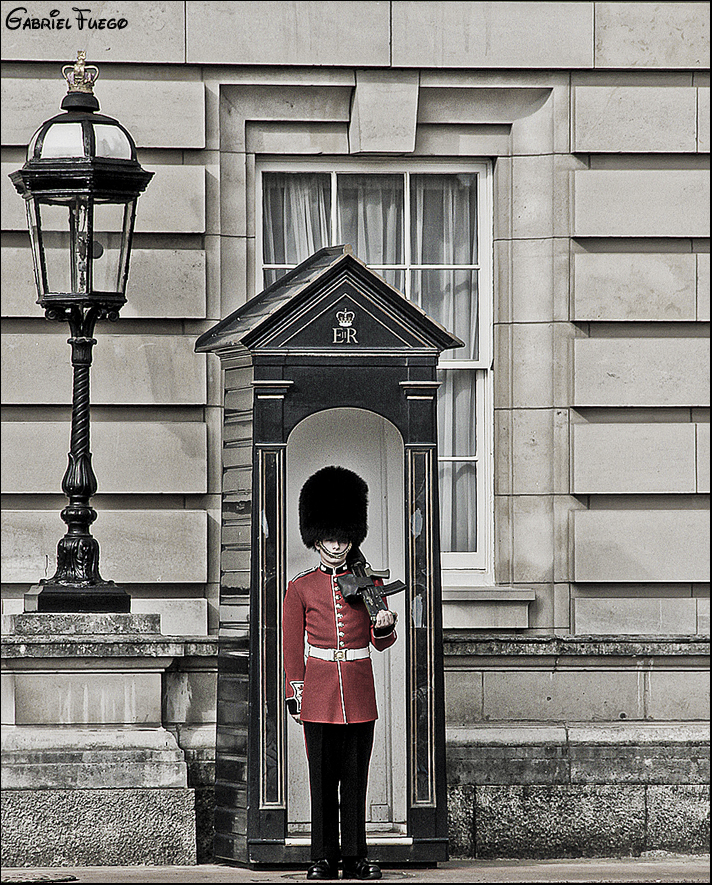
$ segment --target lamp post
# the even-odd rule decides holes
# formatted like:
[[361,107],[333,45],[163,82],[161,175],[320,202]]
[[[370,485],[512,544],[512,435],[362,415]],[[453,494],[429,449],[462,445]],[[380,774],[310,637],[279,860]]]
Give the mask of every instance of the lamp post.
[[127,612],[130,608],[130,594],[113,582],[103,580],[99,573],[99,545],[89,530],[97,515],[89,500],[97,490],[97,481],[92,468],[90,446],[90,373],[96,321],[117,319],[125,298],[137,200],[154,174],[140,167],[133,138],[117,120],[97,113],[99,104],[92,91],[99,69],[85,63],[85,52],[79,52],[76,63],[61,69],[69,87],[60,107],[65,111],[42,124],[30,141],[25,166],[9,176],[19,193],[25,198],[38,300],[48,319],[69,323],[73,385],[70,450],[62,488],[69,501],[60,515],[69,528],[57,546],[57,568],[53,577],[41,580],[37,599],[26,599],[26,607],[42,612]]

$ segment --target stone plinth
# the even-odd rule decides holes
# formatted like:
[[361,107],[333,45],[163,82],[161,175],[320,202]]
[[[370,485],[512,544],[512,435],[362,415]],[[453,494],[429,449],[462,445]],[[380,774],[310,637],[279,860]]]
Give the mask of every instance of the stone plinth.
[[2,796],[3,844],[2,867],[195,864],[194,789],[150,789],[134,788],[4,790]]
[[196,862],[195,789],[189,788],[186,758],[173,733],[163,726],[163,676],[175,659],[197,651],[192,642],[161,635],[159,614],[51,614],[27,613],[3,617],[3,724],[2,728],[3,818],[2,863],[7,866],[142,863],[192,864]]

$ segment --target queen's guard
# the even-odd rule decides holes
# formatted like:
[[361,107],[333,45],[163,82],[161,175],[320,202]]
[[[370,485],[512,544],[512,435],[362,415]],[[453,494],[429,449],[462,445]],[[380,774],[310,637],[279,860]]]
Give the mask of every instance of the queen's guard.
[[[283,637],[287,708],[294,719],[303,726],[309,769],[311,801],[311,863],[306,876],[310,879],[338,879],[340,863],[344,878],[375,879],[382,877],[378,865],[367,860],[366,827],[366,798],[375,722],[378,716],[370,647],[383,651],[396,641],[395,616],[378,592],[383,588],[381,578],[373,577],[359,549],[367,534],[368,486],[354,471],[331,465],[316,472],[304,483],[299,500],[300,534],[305,545],[319,553],[320,564],[290,580],[284,601]],[[370,583],[368,608],[362,592],[353,591]]]

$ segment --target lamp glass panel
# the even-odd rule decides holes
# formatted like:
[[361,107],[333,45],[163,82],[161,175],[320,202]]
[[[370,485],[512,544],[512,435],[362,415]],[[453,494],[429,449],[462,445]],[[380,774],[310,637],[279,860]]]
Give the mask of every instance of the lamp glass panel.
[[42,238],[42,211],[39,201],[30,198],[26,203],[27,220],[32,252],[35,281],[38,297],[42,296],[46,290],[46,270],[44,260],[44,252]]
[[124,244],[130,235],[128,219],[132,216],[133,203],[127,204],[117,204],[96,202],[94,206],[93,235],[91,258],[93,270],[93,279],[92,290],[98,292],[117,292],[122,291],[128,251]]
[[95,155],[99,157],[117,159],[125,159],[130,160],[132,156],[131,146],[125,133],[118,126],[107,124],[94,124],[95,142]]
[[69,157],[83,158],[85,154],[83,132],[81,123],[56,123],[48,129],[40,149],[40,159],[47,159]]
[[118,267],[117,290],[125,293],[128,277],[130,256],[138,197],[123,205],[123,223],[121,245]]
[[34,155],[35,146],[39,135],[42,130],[41,126],[33,135],[29,143],[27,151],[27,160],[32,159]]
[[45,270],[46,293],[68,293],[76,291],[72,284],[73,266],[77,268],[72,259],[73,254],[70,236],[70,223],[68,219],[72,216],[72,210],[66,205],[41,203],[36,199],[35,219],[33,223],[38,227],[35,235],[30,228],[31,239],[36,236],[36,246],[33,238],[33,247],[35,247],[35,260],[40,261]]

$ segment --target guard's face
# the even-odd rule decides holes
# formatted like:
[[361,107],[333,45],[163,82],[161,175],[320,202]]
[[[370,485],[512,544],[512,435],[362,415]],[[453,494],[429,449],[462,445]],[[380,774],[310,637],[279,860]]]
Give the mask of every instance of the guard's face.
[[345,562],[347,554],[351,548],[351,543],[330,539],[325,539],[317,542],[316,547],[320,554],[322,562],[326,565],[333,567],[339,566]]

